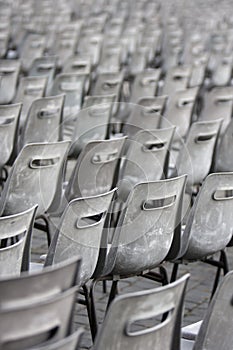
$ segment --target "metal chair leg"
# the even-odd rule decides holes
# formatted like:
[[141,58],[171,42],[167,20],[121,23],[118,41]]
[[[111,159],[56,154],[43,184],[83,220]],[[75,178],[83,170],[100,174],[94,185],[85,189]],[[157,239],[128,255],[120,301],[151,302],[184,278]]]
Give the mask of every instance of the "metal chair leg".
[[114,280],[113,279],[112,284],[109,297],[107,306],[107,310],[105,311],[107,311],[111,303],[114,299],[117,293],[117,290],[118,280]]
[[179,267],[179,263],[176,263],[176,261],[173,265],[173,267],[171,277],[170,282],[172,282],[176,281]]

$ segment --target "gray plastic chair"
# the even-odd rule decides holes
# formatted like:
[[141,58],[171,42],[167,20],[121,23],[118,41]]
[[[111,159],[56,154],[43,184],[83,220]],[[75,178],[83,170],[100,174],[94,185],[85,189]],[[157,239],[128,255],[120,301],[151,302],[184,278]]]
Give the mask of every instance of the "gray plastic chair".
[[144,97],[150,97],[155,96],[155,95],[157,88],[159,79],[161,74],[161,70],[159,69],[149,69],[140,73],[136,76],[132,86],[132,88],[130,100],[131,103],[137,103],[137,101]]
[[174,141],[183,138],[187,135],[189,128],[191,124],[193,111],[198,91],[198,87],[190,88],[185,90],[177,91],[169,97],[167,102],[165,111],[164,116],[161,121],[161,127],[167,127],[172,125],[176,126],[176,132],[174,136]]
[[20,48],[20,60],[22,65],[22,69],[26,72],[28,72],[35,58],[42,57],[45,46],[45,36],[40,34],[34,33],[26,33],[26,36]]
[[[51,298],[79,284],[79,276],[81,265],[81,259],[77,256],[75,257],[64,261],[51,267],[47,267],[35,272],[30,271],[30,273],[26,272],[22,272],[20,276],[7,278],[1,278],[0,281],[1,294],[0,307],[0,311],[14,308],[27,306],[27,305],[40,302]],[[12,271],[16,267],[12,264]],[[23,216],[21,214],[21,222]]]
[[83,197],[100,194],[110,190],[114,184],[114,179],[124,143],[125,143],[125,137],[117,139],[99,141],[91,141],[86,145],[78,158],[76,165],[72,173],[65,192],[65,198],[69,201],[74,198]]
[[46,94],[50,93],[51,86],[53,81],[56,69],[57,60],[57,56],[43,56],[38,58],[38,57],[34,59],[31,65],[30,69],[28,73],[29,76],[46,76],[47,78],[47,85]]
[[64,119],[63,128],[63,139],[67,140],[71,140],[73,133],[76,119],[81,107],[85,86],[86,74],[80,75],[82,74],[66,73],[62,73],[57,75],[52,85],[50,95],[54,96],[62,94],[65,94],[65,99],[63,115],[63,121]]
[[64,103],[64,95],[59,95],[52,97],[46,97],[33,101],[24,124],[21,135],[20,140],[20,149],[25,145],[29,143],[44,142],[56,142],[62,140],[62,115]]
[[0,92],[0,104],[7,104],[12,102],[14,98],[16,91],[16,87],[20,69],[20,61],[16,60],[2,59],[0,61],[0,73],[1,77]]
[[0,213],[4,216],[14,214],[27,209],[35,205],[38,205],[37,218],[41,217],[46,222],[46,230],[49,244],[50,242],[49,222],[45,214],[51,207],[51,210],[56,210],[60,203],[62,191],[62,180],[64,168],[64,163],[67,157],[69,142],[65,142],[51,143],[45,143],[29,144],[25,146],[19,154],[12,167],[6,183],[3,190],[0,203]]
[[32,77],[28,76],[30,77],[21,77],[17,91],[16,98],[15,96],[14,102],[18,102],[23,104],[21,113],[20,118],[20,126],[21,128],[24,124],[29,110],[33,101],[44,96],[47,82],[47,77],[43,77],[38,76]]
[[231,151],[233,146],[233,120],[232,118],[230,122],[227,126],[222,136],[216,151],[215,163],[214,168],[216,172],[229,171],[233,171],[233,164],[232,155]]
[[126,154],[123,156],[120,168],[118,179],[119,197],[125,201],[133,186],[138,183],[142,182],[159,180],[166,177],[169,160],[169,153],[175,128],[167,128],[169,129],[145,130],[139,131],[134,137],[133,139],[128,141],[129,145]]
[[131,112],[123,128],[122,132],[128,136],[132,136],[141,130],[152,130],[156,129],[160,127],[161,117],[163,115],[167,98],[166,96],[151,97],[144,97],[137,101],[136,105],[130,105]]
[[215,150],[221,126],[222,120],[216,120],[214,121],[208,121],[196,122],[192,124],[187,137],[186,142],[182,146],[178,155],[175,172],[179,175],[184,174],[188,174],[188,186],[191,187],[194,185],[199,185],[209,173],[211,169],[212,164],[215,154]]
[[2,350],[23,350],[27,348],[38,346],[46,343],[49,344],[60,340],[71,334],[71,324],[76,297],[77,287],[74,287],[66,291],[46,300],[36,303],[28,304],[28,305],[0,311],[0,345]]
[[232,52],[228,54],[223,52],[220,56],[216,66],[214,70],[212,72],[211,79],[211,83],[215,86],[225,86],[230,84],[231,79],[232,75],[233,61],[233,57]]
[[[176,277],[179,263],[186,262],[190,262],[200,260],[204,261],[218,268],[212,294],[213,294],[218,283],[220,272],[222,269],[225,275],[229,269],[226,255],[224,250],[232,238],[232,222],[233,198],[232,194],[233,184],[233,173],[214,173],[209,175],[203,183],[187,219],[187,223],[184,231],[181,237],[180,246],[178,253],[176,257],[176,262],[173,270],[172,279],[173,281]],[[213,258],[207,258],[218,252],[221,252],[219,262]]]
[[76,350],[80,348],[80,344],[84,331],[84,329],[83,328],[79,328],[79,329],[67,337],[62,339],[55,343],[48,345],[41,346],[28,349],[26,350]]
[[233,308],[232,301],[233,279],[233,272],[231,271],[224,277],[215,294],[208,308],[205,316],[202,323],[199,323],[196,329],[199,333],[189,333],[189,327],[191,326],[186,327],[184,337],[181,342],[181,350],[220,350],[218,349],[231,350],[232,348],[233,338],[231,328],[232,330]]
[[74,131],[72,137],[72,141],[73,141],[70,152],[70,155],[74,156],[78,156],[80,152],[87,143],[92,140],[103,140],[107,138],[109,133],[109,123],[110,121],[113,103],[115,100],[115,95],[108,95],[104,96],[86,96],[81,110],[78,114],[76,119]]
[[222,87],[216,87],[209,91],[204,95],[204,105],[201,112],[200,120],[210,120],[223,119],[223,124],[221,130],[222,134],[231,120],[233,104],[233,86],[224,86]]
[[[0,238],[1,242],[0,247],[0,277],[4,276],[17,275],[28,266],[30,258],[30,245],[31,233],[34,221],[36,211],[36,207],[33,207],[23,212],[18,212],[17,214],[1,217],[0,218]],[[4,293],[5,292],[1,291],[2,298],[4,299]]]
[[4,165],[8,162],[11,156],[17,145],[18,137],[18,133],[19,117],[22,106],[19,102],[19,104],[4,105],[0,105],[0,137],[1,141],[0,162],[0,169],[2,169]]
[[[109,308],[105,319],[94,344],[94,349],[99,350],[104,349],[109,350],[126,349],[131,350],[152,349],[175,350],[179,349],[180,343],[179,337],[182,318],[182,310],[185,291],[189,275],[187,274],[178,281],[169,285],[154,289],[125,294],[116,298]],[[154,320],[150,322],[148,327],[140,328],[136,327],[136,323],[147,320],[147,319]],[[160,323],[155,321],[155,318],[167,312],[167,318]]]
[[55,233],[45,262],[45,266],[56,264],[72,257],[80,257],[82,260],[82,265],[79,277],[79,285],[83,285],[92,277],[94,270],[95,270],[101,244],[102,233],[106,216],[115,190],[102,194],[89,197],[77,198],[71,201],[66,208],[62,216],[59,224]]
[[182,65],[184,66],[178,66],[170,68],[167,72],[165,77],[164,84],[162,88],[162,94],[164,94],[169,96],[173,94],[173,93],[177,91],[184,90],[188,87],[188,83],[190,78],[191,72],[191,66],[187,65]]

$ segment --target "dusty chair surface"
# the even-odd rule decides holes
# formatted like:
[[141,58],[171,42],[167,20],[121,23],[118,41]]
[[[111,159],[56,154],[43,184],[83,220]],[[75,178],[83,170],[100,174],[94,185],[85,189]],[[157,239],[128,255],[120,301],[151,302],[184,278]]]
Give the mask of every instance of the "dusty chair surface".
[[200,120],[210,120],[223,119],[223,124],[221,130],[222,134],[224,132],[227,126],[231,120],[232,115],[233,103],[233,86],[225,86],[223,87],[216,87],[211,90],[204,95],[204,105],[201,112]]
[[33,101],[28,113],[25,123],[22,130],[22,134],[20,140],[20,148],[29,143],[44,142],[56,142],[62,140],[62,116],[64,101],[64,95],[60,95],[52,97],[46,97]]
[[132,136],[141,130],[153,130],[159,128],[161,121],[161,117],[164,111],[167,98],[166,96],[158,96],[154,97],[144,97],[138,100],[135,105],[130,105],[131,112],[123,128],[123,133],[128,136]]
[[22,150],[15,161],[3,190],[1,199],[0,208],[1,215],[10,215],[19,212],[20,209],[26,209],[38,204],[37,217],[46,212],[54,200],[55,203],[58,196],[60,198],[61,193],[63,166],[68,150],[69,142],[60,142],[56,143],[27,144]]
[[169,129],[146,130],[138,132],[132,139],[127,141],[129,145],[126,154],[122,159],[122,163],[120,168],[118,180],[119,196],[123,198],[126,198],[133,186],[139,182],[159,180],[166,177],[169,158],[169,152],[175,129],[173,128],[167,128]]
[[227,171],[233,171],[232,149],[233,145],[233,120],[232,118],[230,122],[227,126],[224,133],[222,135],[221,139],[217,148],[214,167],[216,172]]
[[232,236],[232,217],[231,213],[233,209],[233,198],[232,194],[233,186],[233,173],[214,173],[209,175],[204,182],[189,215],[182,239],[182,246],[178,257],[182,258],[185,260],[200,260],[225,248]]
[[37,76],[33,77],[29,76],[27,77],[21,77],[17,91],[14,101],[18,103],[18,102],[23,104],[21,113],[20,118],[20,126],[21,128],[24,124],[29,110],[33,101],[44,96],[47,82],[47,78],[43,76]]
[[[110,306],[105,319],[95,341],[94,348],[96,350],[107,349],[105,350],[127,349],[131,350],[152,349],[174,350],[179,349],[181,320],[182,316],[182,308],[185,290],[189,275],[185,275],[180,280],[166,286],[150,290],[126,294],[116,298]],[[152,326],[141,328],[136,328],[135,324],[142,320],[153,319],[158,316],[160,316],[165,313],[168,313],[167,318],[161,323],[151,322]]]
[[0,310],[0,344],[2,350],[23,350],[47,342],[48,344],[62,339],[71,334],[71,324],[74,305],[76,297],[77,287],[73,287],[73,288],[41,302],[29,304],[25,306]]
[[75,154],[79,154],[82,149],[89,141],[94,140],[103,140],[107,138],[108,135],[110,116],[111,118],[112,106],[116,96],[113,95],[105,96],[86,96],[81,110],[78,114],[72,138],[73,143],[70,152]]
[[220,350],[218,349],[230,350],[232,349],[233,337],[232,331],[233,308],[232,301],[233,279],[233,272],[231,271],[224,277],[215,294],[208,308],[200,328],[198,327],[198,334],[192,334],[192,336],[195,336],[195,341],[186,339],[181,342],[181,349],[184,350]]
[[112,251],[110,250],[110,254],[116,250],[116,256],[114,266],[110,275],[131,275],[139,274],[145,270],[152,269],[159,265],[163,261],[170,250],[174,235],[175,229],[180,223],[180,208],[186,179],[186,175],[180,177],[171,179],[145,183],[140,183],[136,185],[131,192],[125,206],[125,210],[122,211],[119,219],[119,223],[116,227],[113,237],[112,244]]
[[[0,312],[3,310],[26,306],[30,304],[37,303],[47,299],[49,299],[79,284],[79,278],[81,259],[76,256],[76,257],[52,266],[53,267],[47,267],[38,272],[24,272],[18,277],[5,277],[0,279],[1,296],[0,303]],[[16,269],[16,265],[12,264],[12,269]]]
[[80,273],[80,284],[82,285],[90,279],[95,269],[101,244],[102,233],[106,216],[115,190],[99,195],[91,197],[86,197],[72,200],[68,205],[63,215],[50,247],[45,264],[45,266],[58,263],[71,257],[78,256],[82,257],[82,267]]
[[69,336],[52,344],[36,347],[34,347],[26,350],[75,350],[79,349],[80,342],[83,334],[84,333],[84,329],[82,328],[80,328]]
[[0,94],[0,104],[7,104],[12,102],[14,98],[16,91],[17,80],[19,75],[20,67],[20,61],[16,60],[5,60],[1,59],[0,62],[0,73],[1,77]]
[[[35,216],[36,211],[36,207],[33,207],[23,212],[20,212],[16,214],[4,217],[0,217],[0,238],[1,242],[0,255],[0,276],[19,275],[24,266],[28,266],[30,258],[30,244],[31,232]],[[5,292],[1,291],[1,299],[0,304],[4,297],[4,293]]]
[[144,97],[150,97],[155,96],[158,84],[159,79],[161,74],[161,70],[159,69],[149,69],[136,75],[135,79],[133,83],[132,88],[130,100],[131,103],[137,103],[138,100]]
[[188,174],[188,185],[196,185],[202,182],[205,177],[207,176],[210,171],[212,165],[213,159],[215,153],[215,149],[221,125],[221,120],[217,120],[215,121],[209,121],[197,122],[193,123],[188,134],[186,141],[183,145],[178,155],[176,163],[176,171],[179,175],[184,174]]
[[91,141],[85,146],[78,159],[75,167],[72,173],[65,192],[65,197],[68,201],[74,198],[99,194],[109,191],[113,185],[115,173],[125,140],[125,136],[124,138],[98,141]]
[[15,149],[17,141],[19,117],[22,105],[20,103],[18,104],[4,105],[0,105],[0,137],[1,141],[0,158],[0,169],[7,163],[11,156],[14,149]]

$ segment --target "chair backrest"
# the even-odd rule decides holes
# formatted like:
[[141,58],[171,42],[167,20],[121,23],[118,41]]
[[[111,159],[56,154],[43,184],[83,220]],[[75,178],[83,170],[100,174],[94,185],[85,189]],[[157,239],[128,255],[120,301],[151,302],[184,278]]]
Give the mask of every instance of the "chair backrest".
[[6,183],[3,190],[0,205],[0,211],[1,215],[9,215],[17,213],[21,210],[25,210],[34,205],[38,204],[37,216],[39,216],[46,211],[54,201],[60,202],[61,189],[64,163],[67,155],[69,142],[65,142],[28,144],[22,149],[14,163]]
[[178,155],[176,166],[176,170],[179,175],[184,174],[188,174],[188,185],[201,183],[208,174],[211,168],[220,129],[222,120],[217,120],[215,121],[210,121],[196,122],[192,124],[185,143],[182,147]]
[[222,53],[219,57],[217,64],[215,68],[212,72],[211,81],[214,86],[225,86],[230,84],[231,77],[232,75],[233,61],[233,57],[232,53],[226,53],[222,52]]
[[22,65],[22,69],[26,72],[28,72],[31,66],[34,59],[42,56],[45,46],[45,39],[46,41],[45,35],[34,33],[26,33],[26,36],[20,48],[20,58]]
[[81,75],[72,73],[62,73],[57,75],[55,79],[51,88],[51,95],[54,96],[61,94],[66,94],[65,100],[64,109],[64,118],[69,117],[75,117],[79,111],[81,107],[86,76],[85,74]]
[[[189,275],[187,274],[175,282],[159,288],[131,293],[116,297],[110,306],[103,324],[98,334],[94,344],[94,350],[106,349],[110,350],[123,349],[133,350],[138,349],[155,349],[172,350],[179,349],[180,337],[180,330],[182,319],[182,309],[185,291]],[[162,323],[154,320],[165,313],[168,313],[167,317]],[[136,323],[144,322],[148,319],[148,327],[136,327]]]
[[78,56],[73,56],[68,59],[65,64],[63,68],[63,72],[66,73],[74,73],[85,74],[89,75],[91,72],[91,61],[89,56],[77,55]]
[[159,128],[161,120],[161,115],[162,117],[164,111],[167,98],[166,96],[158,96],[154,97],[144,97],[137,101],[137,104],[130,106],[131,112],[127,121],[123,128],[123,133],[129,136],[136,134],[140,130],[153,130]]
[[0,276],[19,275],[22,270],[28,267],[29,262],[30,258],[30,246],[31,232],[33,224],[36,211],[36,207],[33,207],[23,212],[20,212],[16,214],[4,217],[0,217]]
[[64,95],[57,95],[59,96],[46,97],[33,101],[24,124],[20,140],[20,148],[29,143],[44,142],[56,142],[62,140],[62,115],[64,103]]
[[19,117],[22,106],[19,102],[19,104],[4,105],[0,105],[0,138],[1,142],[0,155],[0,168],[8,162],[17,142],[18,132]]
[[216,172],[220,171],[233,171],[233,161],[231,152],[233,145],[233,120],[232,118],[230,122],[227,126],[222,136],[216,152],[215,165],[214,167]]
[[44,96],[47,82],[47,77],[41,76],[42,77],[38,76],[33,77],[29,76],[27,77],[21,77],[17,91],[16,97],[15,98],[15,102],[20,102],[23,104],[21,113],[20,118],[20,124],[21,128],[23,126],[27,116],[29,109],[30,108],[33,101]]
[[95,269],[101,244],[102,233],[106,216],[115,190],[96,196],[80,198],[72,200],[68,205],[63,214],[61,220],[50,247],[45,264],[45,266],[58,263],[71,257],[79,256],[82,260],[82,265],[80,273],[80,284],[87,282],[91,277]]
[[184,66],[179,66],[173,67],[171,68],[167,71],[162,90],[162,93],[167,95],[169,96],[173,94],[173,93],[177,91],[184,90],[187,88],[191,73],[191,66],[186,65],[188,66],[182,65]]
[[71,153],[77,149],[77,153],[83,148],[85,144],[92,140],[104,140],[108,136],[109,124],[110,119],[112,110],[113,103],[115,99],[115,95],[107,95],[105,96],[89,96],[85,97],[83,105],[81,111],[78,113],[76,122],[75,123],[75,127],[72,138],[73,138],[73,143],[71,149]]
[[2,59],[0,61],[0,73],[1,77],[0,92],[0,104],[6,104],[11,103],[15,95],[16,91],[16,86],[19,74],[20,68],[20,61],[16,60]]
[[182,248],[179,255],[184,257],[184,259],[201,259],[207,256],[224,249],[229,242],[232,236],[232,215],[231,215],[233,208],[233,173],[214,173],[209,175],[208,175],[201,188],[188,217],[186,226],[182,238]]
[[140,182],[160,180],[161,178],[166,177],[169,153],[170,148],[175,127],[167,129],[147,130],[140,131],[135,135],[133,139],[129,140],[129,147],[125,155],[122,159],[122,166],[120,167],[119,180],[127,180],[133,185]]
[[161,126],[164,127],[168,126],[167,124],[176,126],[176,132],[174,136],[174,140],[185,137],[189,129],[191,122],[192,115],[195,103],[198,90],[198,86],[193,88],[189,88],[185,90],[177,91],[168,98],[168,100],[164,116],[161,121]]
[[205,120],[214,120],[222,118],[223,120],[223,124],[221,130],[223,133],[231,120],[233,104],[233,86],[225,86],[223,87],[216,87],[209,91],[204,95],[204,105],[202,109],[200,119]]
[[125,205],[125,209],[120,213],[119,222],[115,230],[112,243],[112,249],[117,248],[116,260],[112,273],[114,275],[134,275],[157,266],[164,260],[170,249],[173,239],[175,229],[180,223],[180,204],[182,200],[186,180],[186,176],[183,176],[175,178],[151,182],[139,183],[132,190]]
[[97,141],[91,141],[86,145],[78,158],[76,165],[72,173],[66,189],[65,196],[68,201],[74,198],[100,194],[110,190],[114,184],[114,178],[121,154],[122,149],[125,141],[125,137],[116,139]]
[[161,74],[161,70],[159,69],[149,69],[140,73],[136,76],[132,86],[132,88],[130,100],[131,103],[137,103],[137,101],[144,97],[150,97],[155,96],[155,95],[157,88],[159,79]]
[[47,92],[50,92],[51,85],[55,74],[57,61],[57,56],[41,56],[43,57],[38,57],[34,59],[31,65],[30,69],[28,73],[29,76],[46,76],[47,78]]
[[[7,278],[1,278],[0,281],[1,290],[0,311],[6,309],[26,306],[29,304],[36,303],[48,299],[65,291],[79,284],[79,278],[81,259],[77,256],[74,258],[68,259],[61,263],[48,267],[46,267],[39,271],[35,272],[32,271],[28,272],[22,272],[20,276]],[[12,266],[13,270],[15,267],[13,264]]]
[[43,345],[38,347],[34,347],[26,350],[75,350],[79,349],[80,344],[84,330],[83,328],[79,328],[79,329],[67,337],[54,343],[47,345]]
[[77,291],[77,286],[70,289],[53,297],[37,303],[34,303],[23,306],[0,311],[0,345],[2,350],[23,350],[31,347],[40,345],[46,342],[50,343],[58,341],[71,334],[71,324]]
[[209,306],[206,314],[202,323],[194,345],[193,350],[219,350],[217,349],[231,350],[233,341],[232,325],[233,313],[232,293],[233,287],[233,272],[231,271],[224,277],[215,294]]

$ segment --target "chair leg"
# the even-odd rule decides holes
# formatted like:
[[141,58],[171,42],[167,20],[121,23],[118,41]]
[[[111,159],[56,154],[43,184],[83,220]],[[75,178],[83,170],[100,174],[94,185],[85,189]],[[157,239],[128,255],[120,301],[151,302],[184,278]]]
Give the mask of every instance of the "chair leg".
[[91,312],[92,324],[92,328],[91,333],[92,331],[92,336],[93,342],[95,338],[98,331],[98,323],[96,311],[95,302],[94,292],[96,284],[100,281],[97,279],[98,280],[93,280],[90,287],[90,298]]
[[34,226],[35,228],[43,231],[46,232],[47,237],[47,241],[48,247],[50,246],[51,242],[51,233],[49,220],[47,216],[46,215],[42,215],[41,217],[40,215],[40,219],[42,219],[44,221],[45,225],[43,225],[37,222],[35,222]]
[[173,267],[171,277],[170,282],[172,282],[176,281],[179,267],[179,263],[176,263],[176,261],[173,265]]
[[162,279],[162,284],[163,286],[168,284],[169,283],[168,278],[168,277],[166,269],[162,266],[159,267],[159,268]]
[[109,297],[107,306],[107,310],[105,311],[107,311],[111,303],[114,299],[117,293],[117,290],[118,280],[114,280],[113,282],[112,280],[112,284]]
[[108,281],[104,280],[102,282],[103,293],[106,294],[107,292],[107,282]]
[[96,330],[93,323],[92,312],[91,300],[90,295],[86,286],[87,285],[83,285],[82,287],[84,294],[85,298],[85,302],[87,310],[87,311],[89,322],[92,338],[93,342],[96,334]]
[[221,269],[223,270],[223,274],[226,275],[229,271],[229,266],[227,256],[225,251],[223,249],[220,253],[219,264],[219,266],[218,266],[215,278],[214,283],[211,294],[210,300],[212,299],[213,295],[214,295],[216,290],[219,283],[221,271]]

